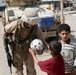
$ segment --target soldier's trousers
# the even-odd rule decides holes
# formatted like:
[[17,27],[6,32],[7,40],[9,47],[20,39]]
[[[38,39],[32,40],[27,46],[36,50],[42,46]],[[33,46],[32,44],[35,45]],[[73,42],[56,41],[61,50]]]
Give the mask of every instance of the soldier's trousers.
[[27,75],[36,75],[36,72],[34,66],[34,61],[30,53],[29,52],[26,58],[21,65],[16,67],[17,72],[16,70],[17,75],[24,75],[23,72],[23,63],[26,65],[26,69]]

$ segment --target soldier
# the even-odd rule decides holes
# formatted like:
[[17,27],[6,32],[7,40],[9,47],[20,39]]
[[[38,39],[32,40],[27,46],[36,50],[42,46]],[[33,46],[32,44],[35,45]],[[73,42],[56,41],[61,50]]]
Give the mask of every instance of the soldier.
[[13,65],[15,66],[17,75],[24,75],[23,72],[23,62],[26,66],[26,69],[27,75],[36,75],[36,72],[34,66],[34,62],[32,57],[30,53],[29,52],[30,43],[33,39],[38,38],[42,40],[47,47],[49,47],[49,46],[46,42],[44,38],[41,30],[40,27],[39,28],[37,24],[42,20],[38,17],[37,12],[38,11],[34,8],[26,8],[24,11],[24,12],[21,17],[21,18],[17,20],[12,22],[9,24],[5,25],[2,29],[2,33],[3,37],[7,34],[13,33],[12,34],[10,37],[9,44],[12,51],[13,59]]

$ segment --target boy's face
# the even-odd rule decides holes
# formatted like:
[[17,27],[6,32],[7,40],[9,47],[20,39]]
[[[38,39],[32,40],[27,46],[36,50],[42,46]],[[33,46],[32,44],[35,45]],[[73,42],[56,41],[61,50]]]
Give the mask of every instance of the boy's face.
[[69,31],[64,30],[60,32],[59,35],[62,41],[66,42],[68,39],[70,34]]

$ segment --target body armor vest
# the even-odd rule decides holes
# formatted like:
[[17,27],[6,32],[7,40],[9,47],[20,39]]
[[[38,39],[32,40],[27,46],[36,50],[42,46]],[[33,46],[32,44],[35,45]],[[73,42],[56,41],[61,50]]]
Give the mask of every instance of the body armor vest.
[[13,52],[12,55],[13,53],[13,57],[15,61],[19,61],[20,62],[19,60],[24,60],[26,58],[29,51],[31,41],[35,39],[36,37],[37,39],[36,35],[37,25],[35,25],[31,28],[27,28],[21,24],[23,24],[24,23],[20,23],[20,25],[18,25],[16,29],[14,35],[13,33],[12,39],[13,43],[11,44],[10,44],[12,52]]
[[13,40],[15,43],[16,44],[29,43],[36,38],[36,35],[37,25],[33,26],[32,28],[28,28],[24,26],[20,25],[18,26],[17,27],[15,33],[13,37],[14,39]]

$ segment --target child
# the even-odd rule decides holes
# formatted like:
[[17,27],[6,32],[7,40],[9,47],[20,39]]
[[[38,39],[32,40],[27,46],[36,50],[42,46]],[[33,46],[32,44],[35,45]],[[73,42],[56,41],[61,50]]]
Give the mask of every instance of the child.
[[65,69],[64,62],[63,58],[60,53],[61,51],[61,47],[62,47],[60,42],[56,41],[52,41],[49,45],[49,52],[51,56],[52,54],[52,58],[48,59],[44,61],[39,61],[34,54],[33,50],[30,48],[29,51],[33,57],[33,58],[36,63],[37,64],[38,64],[42,71],[46,72],[48,75],[65,75]]
[[71,30],[70,32],[70,26],[67,24],[61,24],[58,29],[58,33],[60,37],[60,41],[59,39],[60,43],[61,41],[62,47],[61,53],[63,57],[65,62],[64,61],[65,65],[65,71],[66,75],[76,75],[76,73],[74,74],[73,68],[75,56],[76,56],[76,45],[73,40],[72,40],[69,38]]

